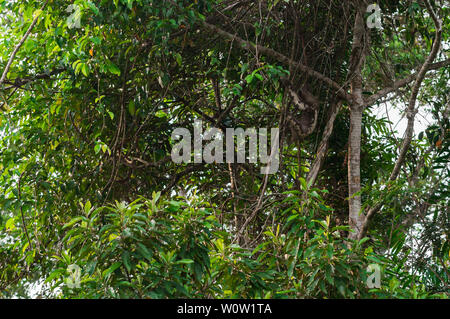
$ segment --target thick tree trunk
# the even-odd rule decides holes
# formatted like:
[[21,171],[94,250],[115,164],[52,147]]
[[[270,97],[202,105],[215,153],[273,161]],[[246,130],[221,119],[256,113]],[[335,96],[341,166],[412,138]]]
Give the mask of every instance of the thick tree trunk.
[[353,33],[353,41],[350,65],[351,90],[352,100],[350,107],[350,126],[348,154],[348,177],[349,199],[349,223],[351,230],[349,237],[351,239],[358,239],[364,223],[365,217],[361,210],[361,198],[359,194],[361,187],[360,164],[361,140],[361,136],[362,116],[364,108],[362,70],[367,49],[365,49],[366,39],[364,18],[365,6],[364,1],[358,1],[356,7],[355,23]]
[[361,107],[356,106],[351,108],[350,117],[350,131],[349,138],[348,161],[348,176],[349,198],[349,224],[353,232],[350,233],[349,238],[354,239],[358,238],[363,226],[365,217],[361,210],[361,199],[360,194],[356,195],[361,189],[360,164],[361,138],[362,114],[363,112]]

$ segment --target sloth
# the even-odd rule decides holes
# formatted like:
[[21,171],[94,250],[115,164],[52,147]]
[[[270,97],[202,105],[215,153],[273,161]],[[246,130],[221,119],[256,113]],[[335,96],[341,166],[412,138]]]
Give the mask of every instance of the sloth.
[[291,133],[292,138],[295,140],[301,140],[312,133],[315,128],[317,120],[317,110],[310,108],[308,108],[300,112],[302,113],[298,116],[294,113],[287,114],[286,118],[286,122]]
[[316,107],[310,105],[304,102],[293,90],[289,89],[290,94],[292,99],[292,103],[294,107],[294,112],[289,112],[286,116],[286,124],[288,129],[291,134],[291,142],[304,140],[303,139],[307,136],[311,134],[315,129],[317,122],[318,115],[318,111]]

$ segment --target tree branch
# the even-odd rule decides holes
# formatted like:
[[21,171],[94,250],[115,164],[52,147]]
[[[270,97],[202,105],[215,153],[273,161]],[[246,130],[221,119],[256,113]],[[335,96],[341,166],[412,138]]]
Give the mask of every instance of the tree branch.
[[245,40],[238,36],[221,29],[218,27],[207,22],[203,22],[203,26],[209,30],[220,35],[221,36],[234,41],[238,43],[241,47],[249,51],[261,53],[273,58],[278,61],[284,64],[295,67],[309,75],[325,83],[330,87],[336,90],[336,92],[343,100],[351,101],[351,97],[344,89],[341,85],[324,75],[302,64],[297,62],[278,52],[270,48],[259,45],[252,44],[251,42]]
[[342,101],[332,104],[330,113],[328,121],[324,130],[320,144],[318,148],[316,158],[315,158],[307,177],[307,183],[313,185],[315,182],[326,155],[328,148],[329,137],[330,138],[333,131],[334,124],[336,117],[339,112],[342,105]]
[[12,86],[5,88],[5,90],[11,88],[20,88],[24,85],[37,80],[44,79],[50,79],[51,76],[59,74],[65,71],[67,69],[63,68],[58,68],[48,73],[43,73],[37,74],[31,77],[16,78],[14,81],[6,80],[3,82]]
[[[415,81],[409,101],[407,111],[408,124],[404,134],[404,138],[400,150],[399,156],[389,178],[389,181],[394,181],[398,176],[405,159],[408,150],[411,143],[414,129],[414,122],[416,111],[415,106],[419,90],[431,63],[436,57],[441,45],[442,31],[442,23],[427,0],[424,0],[427,9],[435,24],[436,32],[432,49],[425,62],[421,67],[415,78]],[[383,204],[380,203],[369,210],[366,216],[361,233],[360,233],[358,238],[361,239],[367,231],[368,224],[373,215],[380,210]]]
[[[377,101],[382,98],[386,97],[388,94],[393,92],[409,84],[415,80],[418,76],[420,72],[416,72],[409,75],[402,79],[395,82],[392,86],[384,88],[380,90],[366,99],[364,105],[365,107],[373,105]],[[429,64],[426,70],[436,70],[450,65],[450,58],[439,62]],[[423,63],[420,67],[421,70],[423,68],[424,64]]]
[[[0,79],[0,88],[4,82],[6,78],[13,61],[17,53],[30,34],[32,30],[36,24],[40,15],[40,14],[36,15],[36,16],[26,32],[20,41],[16,46],[13,51],[8,61],[6,66]],[[49,1],[50,0],[46,0],[46,1],[40,10],[42,11],[46,6]]]

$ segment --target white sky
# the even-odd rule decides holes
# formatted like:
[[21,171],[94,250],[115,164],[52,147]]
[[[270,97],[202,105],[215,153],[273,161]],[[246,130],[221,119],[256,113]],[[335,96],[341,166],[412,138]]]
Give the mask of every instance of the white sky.
[[[379,106],[375,106],[373,109],[373,113],[378,119],[384,118],[388,118],[392,123],[392,127],[394,131],[395,137],[402,138],[407,126],[407,119],[405,115],[404,110],[401,110],[389,103],[385,104],[384,103]],[[416,107],[419,106],[417,114],[415,118],[414,129],[414,135],[417,136],[421,132],[425,130],[433,121],[432,114],[426,111],[426,106],[417,104]],[[403,105],[405,110],[407,105]]]

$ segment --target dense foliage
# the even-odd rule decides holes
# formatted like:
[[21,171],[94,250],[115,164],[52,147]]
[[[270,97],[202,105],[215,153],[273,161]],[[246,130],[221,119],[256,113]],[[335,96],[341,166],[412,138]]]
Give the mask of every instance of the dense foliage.
[[[446,298],[450,293],[450,181],[449,6],[447,1],[381,1],[383,29],[366,26],[368,1],[314,0],[113,0],[25,0],[0,0],[0,293],[0,297],[129,298]],[[277,174],[261,174],[262,163],[173,163],[170,153],[176,142],[170,134],[178,127],[192,129],[194,121],[201,119],[205,127],[230,128],[279,128],[280,165]],[[381,267],[381,287],[368,287],[369,264]],[[405,132],[396,130],[392,112],[400,113],[408,121]],[[417,131],[417,118],[426,117],[425,129]]]

